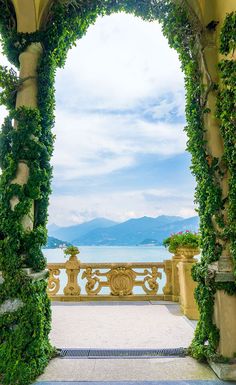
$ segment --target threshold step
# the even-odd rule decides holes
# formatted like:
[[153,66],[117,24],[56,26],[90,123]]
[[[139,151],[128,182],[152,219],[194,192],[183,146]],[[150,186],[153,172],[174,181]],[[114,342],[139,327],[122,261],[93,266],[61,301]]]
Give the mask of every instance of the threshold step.
[[33,385],[228,385],[230,384],[235,385],[235,382],[227,382],[218,380],[214,381],[202,380],[188,380],[182,381],[184,380],[167,381],[163,380],[165,381],[108,381],[82,381],[76,382],[72,381],[66,382],[62,381],[47,381],[37,382]]
[[155,349],[74,349],[66,348],[58,349],[59,357],[65,359],[80,359],[84,358],[97,359],[125,358],[147,358],[170,357],[185,357],[187,354],[187,349],[180,347],[181,348]]

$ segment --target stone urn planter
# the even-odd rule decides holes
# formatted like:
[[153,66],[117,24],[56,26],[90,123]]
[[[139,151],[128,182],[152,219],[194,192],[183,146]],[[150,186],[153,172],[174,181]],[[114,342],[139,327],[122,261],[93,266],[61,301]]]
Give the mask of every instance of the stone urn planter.
[[66,258],[67,255],[69,258],[68,262],[74,261],[78,262],[79,261],[77,256],[80,252],[78,248],[74,246],[70,246],[66,248],[64,252]]
[[169,252],[173,254],[172,261],[172,301],[180,301],[181,307],[184,314],[191,319],[198,319],[198,312],[196,303],[194,297],[194,292],[196,287],[196,283],[193,280],[191,273],[192,267],[198,261],[193,257],[200,253],[199,245],[200,243],[200,234],[186,230],[171,234],[169,237],[163,240],[163,245],[168,248]]
[[79,296],[81,291],[81,289],[79,285],[78,284],[78,275],[80,271],[80,261],[77,257],[77,256],[80,252],[78,248],[74,246],[68,246],[64,252],[65,256],[69,256],[69,260],[65,263],[66,273],[68,278],[67,283],[67,284],[64,289],[64,294],[66,295],[75,296]]
[[168,247],[168,251],[172,254],[174,254],[172,258],[172,260],[179,260],[183,257],[182,256],[180,252],[179,248],[178,248],[174,250],[173,251],[171,247]]
[[192,262],[197,260],[193,257],[200,254],[200,250],[199,248],[195,248],[186,246],[181,246],[176,250],[176,254],[180,256],[180,259],[185,259],[183,260],[188,261]]

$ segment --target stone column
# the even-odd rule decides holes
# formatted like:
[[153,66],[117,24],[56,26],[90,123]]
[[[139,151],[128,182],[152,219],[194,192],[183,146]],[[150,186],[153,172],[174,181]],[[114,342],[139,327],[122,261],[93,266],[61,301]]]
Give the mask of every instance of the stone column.
[[[235,325],[236,319],[236,296],[230,296],[222,290],[218,290],[215,295],[214,314],[214,321],[220,332],[220,340],[218,348],[219,354],[228,357],[232,357],[236,351],[236,329]],[[215,32],[208,33],[211,37],[214,48],[206,47],[205,52],[205,56],[208,69],[212,77],[213,81],[219,81],[218,69],[217,65],[222,58],[219,50],[220,32],[227,14],[236,11],[236,5],[234,0],[225,1],[217,0],[214,3],[214,7],[206,2],[207,16],[209,21],[214,20],[219,22]],[[220,139],[216,140],[214,136],[217,138],[221,134],[215,134],[220,123],[214,117],[210,118],[215,112],[217,93],[211,92],[208,99],[208,104],[213,113],[209,114],[209,119],[206,123],[208,130],[208,138],[212,151],[212,155],[218,157],[220,162],[219,166],[224,175],[220,182],[222,190],[222,199],[227,198],[229,191],[229,186],[228,179],[229,175],[221,159],[224,151],[224,147]],[[236,281],[233,272],[233,263],[228,239],[224,241],[220,240],[219,241],[223,248],[222,254],[218,263],[212,266],[215,271],[215,280],[218,282],[225,282]],[[228,206],[226,202],[223,213],[224,219],[227,227],[227,212]],[[233,58],[230,54],[230,60],[236,60],[236,55],[234,54]],[[220,231],[216,224],[213,218],[216,230]]]
[[[220,122],[216,117],[216,111],[217,93],[213,86],[220,83],[218,65],[223,56],[219,53],[220,33],[227,14],[236,10],[235,0],[229,0],[225,1],[219,0],[186,0],[189,6],[190,12],[199,22],[199,26],[201,38],[196,40],[196,45],[198,45],[199,57],[199,61],[204,89],[202,97],[202,106],[210,111],[204,115],[204,120],[205,134],[207,153],[207,160],[210,166],[214,158],[218,159],[218,163],[219,171],[215,171],[215,183],[220,185],[222,192],[222,200],[226,199],[229,192],[229,174],[223,160],[224,150],[224,144],[220,129]],[[222,254],[219,261],[218,269],[222,272],[232,271],[232,257],[230,252],[228,239],[217,239],[222,247]],[[212,222],[216,232],[221,233],[222,231],[216,223],[215,217],[213,217]],[[225,223],[227,224],[227,202],[222,212]],[[209,25],[215,21],[215,26]]]
[[[214,83],[218,85],[220,81],[219,76],[218,64],[223,58],[219,51],[220,33],[226,17],[230,13],[236,11],[236,5],[235,0],[229,0],[225,1],[219,0],[187,0],[200,21],[203,28],[200,50],[202,55],[201,60],[201,72],[206,91],[205,98],[205,107],[209,108],[210,112],[205,114],[205,123],[208,158],[207,159],[210,165],[214,157],[217,158],[220,171],[215,173],[215,179],[222,189],[222,199],[225,199],[225,204],[222,213],[226,226],[228,221],[227,210],[227,199],[229,191],[229,173],[222,159],[224,152],[224,145],[222,136],[220,130],[220,122],[216,117],[216,111],[217,93],[214,89]],[[230,296],[222,290],[218,290],[215,296],[214,315],[214,321],[220,330],[220,341],[218,349],[218,353],[231,358],[236,351],[236,330],[235,326],[236,314],[236,296]],[[233,263],[228,239],[217,239],[222,247],[222,252],[219,261],[209,266],[209,270],[213,272],[217,282],[235,282],[235,278],[233,274]],[[218,226],[213,216],[212,223],[217,233],[223,232]],[[212,21],[216,21],[216,25],[213,29],[208,27]],[[227,58],[231,60],[236,60],[236,53]]]
[[[42,47],[40,43],[33,43],[21,54],[19,58],[20,64],[20,78],[22,81],[22,85],[21,85],[17,94],[16,105],[16,109],[22,106],[34,108],[37,107],[37,68],[42,52]],[[23,159],[19,162],[16,176],[11,182],[12,184],[16,183],[22,186],[27,183],[29,176],[29,168],[26,162]],[[32,202],[31,208],[28,214],[24,217],[22,222],[23,226],[26,231],[30,231],[33,229],[34,217],[34,202]],[[11,199],[11,207],[13,211],[14,208],[19,201],[19,198],[16,196]],[[17,122],[15,122],[15,128],[17,131]]]
[[222,355],[226,357],[233,357],[236,351],[236,296],[230,296],[223,291],[218,290],[215,296],[215,307],[214,316],[217,327],[220,329],[220,341],[218,349],[218,352]]
[[180,248],[181,257],[181,261],[177,264],[179,274],[180,292],[180,303],[181,309],[184,315],[191,320],[195,320],[199,319],[199,313],[197,305],[194,297],[194,293],[197,286],[197,283],[193,281],[191,273],[193,265],[197,263],[197,259],[192,258],[199,253],[199,250],[192,249],[188,248]]
[[180,287],[178,271],[178,265],[181,260],[181,256],[177,250],[172,258],[172,301],[177,302],[179,301],[180,291]]
[[[219,54],[219,47],[220,33],[226,14],[219,11],[218,6],[218,0],[216,0],[214,7],[211,1],[205,3],[203,11],[205,30],[203,34],[201,52],[202,52],[201,67],[202,76],[206,91],[203,100],[204,106],[209,109],[209,113],[205,113],[204,118],[204,126],[206,130],[205,137],[207,144],[207,160],[210,166],[214,158],[218,159],[218,163],[219,171],[215,171],[215,183],[220,185],[222,192],[222,199],[226,199],[229,193],[228,172],[223,160],[224,150],[224,144],[220,129],[220,122],[216,117],[216,113],[217,93],[214,89],[214,84],[219,84],[219,77],[218,64],[220,59]],[[232,270],[232,258],[229,251],[229,243],[227,239],[223,240],[219,238],[218,241],[222,247],[222,253],[219,262],[219,271],[227,271]],[[220,229],[216,222],[215,217],[213,217],[212,220],[213,225],[217,233],[222,233],[222,229]],[[224,209],[222,209],[222,213],[224,220],[227,226],[227,205],[226,203]],[[218,23],[214,29],[207,28],[207,25],[213,21],[217,21]]]

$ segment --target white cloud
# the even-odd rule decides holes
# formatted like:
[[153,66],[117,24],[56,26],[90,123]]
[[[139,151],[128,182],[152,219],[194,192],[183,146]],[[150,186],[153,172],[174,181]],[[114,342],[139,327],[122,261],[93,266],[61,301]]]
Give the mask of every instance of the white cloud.
[[[147,189],[135,191],[116,191],[111,193],[101,194],[96,192],[84,195],[69,195],[63,196],[59,195],[52,198],[49,210],[50,216],[50,223],[54,222],[62,226],[80,223],[96,217],[104,217],[112,219],[116,221],[123,221],[135,217],[150,216],[155,217],[162,214],[171,215],[180,215],[186,217],[197,215],[193,208],[192,197],[187,195],[179,197],[176,191],[168,190],[163,188],[159,190]],[[146,194],[152,194],[156,196],[156,203],[145,199]],[[168,205],[165,204],[165,198],[168,198]]]
[[[176,52],[169,48],[158,24],[145,22],[130,15],[117,14],[108,17],[100,18],[95,25],[90,27],[85,37],[69,53],[65,68],[58,70],[56,80],[56,96],[57,100],[55,133],[57,137],[53,160],[55,185],[60,184],[60,192],[69,180],[78,181],[80,177],[108,175],[119,170],[124,176],[127,168],[134,166],[141,155],[155,154],[159,157],[169,157],[185,152],[186,139],[182,124],[173,122],[173,110],[178,118],[184,115],[184,82]],[[82,193],[67,195],[52,195],[49,211],[50,221],[64,226],[102,216],[121,221],[134,217],[140,217],[145,215],[156,216],[163,214],[189,216],[194,215],[192,196],[184,194],[180,186],[167,189],[164,184],[156,189],[147,188],[144,181],[144,189],[136,190],[122,185],[120,192],[109,186],[109,192],[95,191],[89,185],[85,185]],[[6,114],[6,110],[0,106],[0,124]],[[0,55],[0,64],[8,65],[7,60]]]
[[69,53],[66,64],[64,69],[58,71],[57,78],[57,90],[58,100],[63,100],[63,105],[73,106],[77,109],[84,108],[115,108],[130,108],[144,99],[151,96],[156,98],[164,93],[183,89],[184,83],[177,54],[174,50],[169,48],[167,42],[162,33],[160,25],[156,22],[150,23],[126,14],[117,14],[98,19],[95,25],[90,27],[85,37],[78,42],[77,47],[72,49]]
[[184,90],[179,90],[171,94],[172,98],[170,101],[168,97],[165,97],[161,100],[160,100],[159,104],[154,106],[147,111],[154,117],[152,118],[167,120],[169,120],[171,114],[175,113],[175,117],[181,117],[183,118],[185,114],[185,103]]
[[[5,55],[3,55],[2,50],[2,46],[0,42],[0,65],[10,67],[8,68],[13,68],[15,71],[16,69],[7,59]],[[8,112],[4,106],[0,106],[0,128],[2,124],[4,120],[4,119],[8,114]],[[0,90],[1,92],[1,87]]]
[[4,106],[0,106],[0,126],[3,124],[4,120],[8,113],[5,107]]
[[14,69],[16,68],[12,66],[11,63],[10,64],[6,56],[4,54],[3,56],[2,50],[2,46],[0,42],[0,64],[3,66],[13,67]]
[[55,151],[53,159],[53,163],[55,167],[55,177],[64,180],[72,179],[84,176],[98,175],[107,174],[134,165],[138,156],[144,154],[155,154],[160,157],[168,157],[184,152],[186,145],[186,136],[183,130],[183,125],[163,122],[158,122],[152,123],[141,120],[139,116],[127,115],[91,114],[74,114],[63,111],[58,111],[57,115],[55,132],[57,137],[55,145]]
[[[183,83],[183,75],[180,70],[180,65],[176,52],[169,48],[158,23],[148,23],[127,14],[116,14],[109,17],[99,18],[95,25],[90,27],[87,33],[69,53],[64,70],[58,70],[56,81],[57,99],[56,126],[55,130],[57,137],[55,152],[53,160],[55,177],[64,180],[74,179],[83,176],[108,174],[134,165],[139,154],[157,154],[157,156],[171,156],[184,152],[186,144],[186,138],[183,132],[183,125],[164,122],[149,122],[142,117],[142,112],[146,113],[156,120],[167,119],[169,112],[175,109],[178,116],[182,115],[184,102]],[[150,99],[152,107],[145,106]],[[162,102],[153,103],[158,97]],[[168,95],[172,96],[170,101]]]

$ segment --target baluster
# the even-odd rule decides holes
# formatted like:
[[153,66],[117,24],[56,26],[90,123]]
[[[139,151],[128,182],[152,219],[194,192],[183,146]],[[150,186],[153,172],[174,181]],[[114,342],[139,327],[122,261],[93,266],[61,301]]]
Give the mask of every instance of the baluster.
[[151,268],[151,271],[147,269],[145,269],[143,274],[146,274],[145,278],[144,276],[142,287],[145,293],[151,295],[156,295],[158,291],[159,287],[159,283],[157,281],[158,277],[160,280],[162,277],[162,273],[158,271],[158,267],[155,267],[155,266]]
[[180,253],[179,252],[178,248],[172,258],[172,300],[176,302],[180,301],[179,300],[180,292],[180,285],[179,280],[178,267],[177,267],[182,258]]
[[60,275],[60,269],[54,268],[50,269],[49,270],[48,287],[47,291],[49,296],[49,297],[54,296],[57,294],[60,288],[60,278],[58,278],[55,277]]
[[77,257],[77,255],[79,252],[78,248],[72,247],[68,247],[65,253],[70,255],[70,256],[69,260],[65,263],[66,272],[67,276],[67,284],[64,289],[64,294],[66,295],[75,296],[79,296],[81,291],[81,289],[79,285],[78,284],[78,275],[80,271],[80,262]]
[[165,296],[169,296],[168,297],[164,299],[171,300],[172,300],[172,261],[170,260],[165,260],[164,263],[164,271],[166,275],[166,283],[164,289],[163,287],[163,292]]

